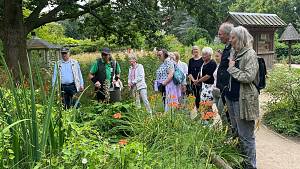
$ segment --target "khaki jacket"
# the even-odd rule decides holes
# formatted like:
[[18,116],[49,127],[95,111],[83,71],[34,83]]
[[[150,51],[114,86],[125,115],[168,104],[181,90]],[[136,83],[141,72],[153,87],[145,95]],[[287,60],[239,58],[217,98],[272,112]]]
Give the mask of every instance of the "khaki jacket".
[[251,120],[256,120],[259,116],[259,101],[258,97],[259,95],[258,91],[256,87],[253,83],[257,75],[259,67],[256,52],[251,48],[252,49],[247,48],[243,48],[239,53],[237,53],[234,59],[239,62],[239,68],[233,67],[229,67],[227,70],[231,76],[230,79],[233,77],[234,78],[240,82],[240,95],[239,99],[240,113],[240,119]]

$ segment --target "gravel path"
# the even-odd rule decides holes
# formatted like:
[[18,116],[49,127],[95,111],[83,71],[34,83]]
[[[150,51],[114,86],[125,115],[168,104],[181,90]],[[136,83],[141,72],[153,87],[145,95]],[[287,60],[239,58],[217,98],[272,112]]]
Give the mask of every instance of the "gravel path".
[[[258,169],[300,169],[300,141],[293,141],[282,136],[272,131],[262,124],[261,123],[256,135],[257,157],[257,161]],[[262,93],[260,96],[261,110],[261,114],[265,113],[262,108],[265,104],[270,98],[267,94]]]

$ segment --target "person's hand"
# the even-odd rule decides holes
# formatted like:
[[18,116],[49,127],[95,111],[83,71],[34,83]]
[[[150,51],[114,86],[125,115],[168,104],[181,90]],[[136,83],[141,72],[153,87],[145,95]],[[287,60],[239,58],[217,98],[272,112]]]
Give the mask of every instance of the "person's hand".
[[167,84],[166,80],[165,82],[164,80],[162,83],[163,86],[166,86]]
[[79,90],[81,93],[84,89],[84,87],[82,86],[80,86]]
[[96,85],[94,86],[99,88],[101,85],[102,84],[98,81],[94,84]]
[[128,84],[129,89],[131,89],[132,85],[133,84],[129,83]]
[[192,82],[194,80],[192,75],[190,74],[189,73],[188,77]]
[[229,59],[229,66],[230,68],[235,66],[235,61],[231,59]]
[[192,83],[195,85],[199,84],[198,83],[198,80],[192,79]]

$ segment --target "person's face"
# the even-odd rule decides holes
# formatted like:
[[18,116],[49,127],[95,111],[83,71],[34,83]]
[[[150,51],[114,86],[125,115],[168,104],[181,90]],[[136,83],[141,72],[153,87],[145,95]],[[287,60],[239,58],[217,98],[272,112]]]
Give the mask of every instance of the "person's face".
[[211,55],[207,53],[203,53],[202,58],[204,59],[202,60],[206,62],[209,61],[211,59]]
[[171,54],[169,55],[170,59],[171,59],[175,61],[176,61],[176,58],[174,54]]
[[230,40],[229,41],[234,49],[237,50],[238,50],[237,40],[238,42],[237,37],[235,33],[231,33],[233,34],[230,34]]
[[198,49],[193,49],[192,52],[193,56],[199,56],[199,54],[200,54]]
[[69,60],[69,54],[65,52],[63,52],[62,54],[61,52],[62,58],[64,61],[65,61]]
[[221,62],[221,55],[222,57],[221,53],[217,52],[216,51],[215,60],[218,64],[219,63]]
[[131,66],[134,66],[136,64],[136,60],[132,59],[130,60],[129,61]]
[[220,27],[218,32],[218,36],[222,43],[225,44],[229,41],[229,36],[224,32],[223,27]]
[[160,61],[164,61],[165,57],[164,59],[163,52],[162,51],[158,51],[157,54],[158,57]]
[[102,53],[102,57],[107,63],[109,61],[110,55],[105,53]]

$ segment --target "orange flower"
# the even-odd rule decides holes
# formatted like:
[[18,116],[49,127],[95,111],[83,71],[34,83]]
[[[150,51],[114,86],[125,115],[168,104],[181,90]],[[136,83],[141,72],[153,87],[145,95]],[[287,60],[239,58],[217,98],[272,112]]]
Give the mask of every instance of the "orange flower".
[[118,144],[122,146],[126,145],[128,142],[126,139],[122,139],[120,140],[119,140]]
[[213,104],[213,102],[211,101],[202,101],[201,100],[200,105],[205,106],[211,107]]
[[202,117],[203,120],[208,120],[214,117],[215,117],[216,113],[214,112],[205,112],[207,113],[203,113],[201,117]]
[[176,102],[172,102],[167,105],[170,107],[178,107],[178,103]]
[[170,95],[171,100],[172,99],[176,99],[177,97],[174,95]]
[[122,116],[120,112],[119,113],[115,113],[113,116],[113,118],[118,119],[120,119]]

